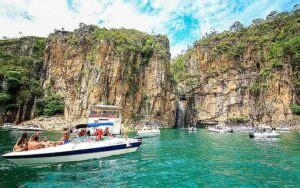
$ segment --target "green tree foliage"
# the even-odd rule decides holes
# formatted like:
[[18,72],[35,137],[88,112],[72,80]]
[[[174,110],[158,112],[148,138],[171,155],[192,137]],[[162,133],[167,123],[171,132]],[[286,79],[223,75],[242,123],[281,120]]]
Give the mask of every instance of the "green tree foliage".
[[245,123],[249,122],[249,118],[245,116],[235,116],[237,117],[232,117],[228,119],[230,121],[228,122],[237,123]]
[[173,73],[175,81],[178,82],[182,79],[184,78],[185,70],[186,70],[185,67],[185,62],[187,57],[187,53],[183,53],[179,55],[171,61],[171,66],[170,64],[171,72]]
[[37,102],[37,111],[38,115],[42,115],[51,116],[58,114],[63,114],[64,110],[64,99],[57,95],[50,95],[52,96],[47,96],[47,97],[43,99],[39,99]]
[[295,104],[290,107],[293,114],[300,115],[300,105]]
[[103,46],[109,46],[113,57],[117,58],[120,63],[124,65],[124,72],[122,72],[122,81],[128,84],[128,91],[126,91],[126,96],[131,96],[136,93],[139,88],[137,84],[139,77],[140,72],[148,65],[150,60],[154,53],[158,56],[166,57],[168,54],[168,40],[166,36],[156,35],[151,35],[138,31],[134,29],[111,29],[101,28],[94,26],[84,24],[80,24],[80,28],[69,34],[68,38],[68,43],[72,45],[74,44],[74,48],[77,48],[77,45],[83,44],[89,47],[82,53],[86,53],[86,58],[87,62],[93,63],[96,61],[97,55]]
[[[265,91],[269,87],[266,82],[271,75],[282,68],[286,65],[292,65],[294,75],[292,77],[295,88],[298,88],[299,73],[300,59],[300,47],[299,24],[300,11],[298,9],[289,13],[285,12],[280,13],[276,12],[273,12],[268,15],[267,19],[257,19],[248,27],[243,27],[239,22],[235,22],[229,31],[207,36],[196,42],[194,46],[202,49],[209,53],[208,62],[221,62],[219,57],[226,57],[234,62],[233,67],[228,67],[226,70],[234,69],[240,71],[244,71],[244,67],[247,67],[248,62],[257,67],[251,67],[257,69],[257,75],[256,80],[248,87],[249,91],[259,95],[260,93]],[[189,61],[189,59],[185,59],[186,54],[182,54],[173,60],[172,61],[171,66],[175,79],[182,78],[186,71],[183,67],[185,67],[185,62]],[[251,52],[252,52],[250,61],[242,61],[240,60]],[[209,75],[215,70],[213,69],[208,69],[209,72],[201,73]]]
[[0,76],[2,83],[2,92],[4,92],[0,94],[1,111],[12,110],[12,113],[16,113],[17,109],[22,107],[25,103],[33,98],[33,96],[41,96],[43,92],[40,85],[39,77],[43,64],[43,58],[45,46],[45,38],[29,37],[19,39],[12,39],[0,40]]

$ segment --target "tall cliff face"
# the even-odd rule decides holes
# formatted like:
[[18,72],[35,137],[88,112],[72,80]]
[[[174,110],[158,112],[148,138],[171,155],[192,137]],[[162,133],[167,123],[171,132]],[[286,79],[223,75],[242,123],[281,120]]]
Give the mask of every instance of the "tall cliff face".
[[253,25],[248,28],[240,28],[238,31],[226,32],[208,37],[195,43],[194,47],[178,57],[175,63],[180,63],[180,58],[184,63],[184,72],[179,77],[185,78],[179,81],[181,92],[187,95],[188,103],[186,120],[190,123],[200,123],[204,124],[208,123],[221,122],[242,123],[249,122],[254,124],[263,123],[271,124],[275,126],[283,124],[292,126],[294,119],[291,109],[292,104],[297,107],[299,103],[299,48],[300,44],[299,31],[299,13],[281,13],[274,18],[264,21],[258,25]]
[[45,60],[43,85],[44,89],[64,97],[65,105],[65,119],[72,120],[87,117],[89,106],[106,100],[108,104],[119,105],[123,107],[122,115],[126,119],[136,119],[145,118],[150,120],[159,121],[165,126],[169,127],[174,125],[175,117],[175,96],[172,92],[169,69],[170,54],[169,53],[169,43],[167,37],[158,35],[158,36],[148,35],[135,30],[127,30],[123,29],[113,30],[108,30],[92,26],[83,25],[73,32],[56,32],[48,37],[45,53]]
[[40,86],[40,78],[43,66],[43,59],[45,44],[45,39],[36,37],[24,37],[19,39],[14,39],[0,40],[0,116],[1,114],[0,122],[15,122],[17,123],[32,118],[35,113],[35,105],[36,99],[42,95],[42,89]]

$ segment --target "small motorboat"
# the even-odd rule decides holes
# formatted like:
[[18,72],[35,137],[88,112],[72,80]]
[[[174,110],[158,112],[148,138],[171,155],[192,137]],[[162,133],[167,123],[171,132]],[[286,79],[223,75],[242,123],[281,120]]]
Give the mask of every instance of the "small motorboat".
[[11,152],[4,155],[2,157],[17,165],[21,166],[40,165],[69,162],[76,161],[80,161],[92,159],[97,159],[115,155],[119,155],[136,151],[142,143],[142,139],[117,138],[110,138],[103,141],[97,141],[93,140],[87,141],[79,141],[81,142],[72,141],[66,144],[53,147],[39,149],[20,152]]
[[45,130],[37,125],[26,125],[24,126],[19,126],[15,128],[19,131],[43,131]]
[[143,138],[159,136],[160,134],[159,124],[156,122],[145,122],[143,128],[137,132],[137,136]]
[[10,123],[4,123],[3,126],[1,126],[2,129],[11,130],[17,129],[17,128],[14,124]]
[[144,138],[147,137],[152,137],[159,136],[160,134],[160,130],[155,128],[156,129],[146,129],[140,130],[137,132],[137,136]]
[[226,129],[225,129],[221,126],[218,125],[214,127],[210,127],[209,126],[208,131],[213,132],[219,133],[223,133],[230,132]]
[[249,135],[250,138],[276,138],[280,135],[275,131],[273,131],[267,132],[268,131],[263,132],[259,132],[253,131],[254,132],[250,132]]
[[277,130],[275,131],[282,133],[287,133],[291,132],[291,129],[287,127],[280,127],[275,129]]
[[249,137],[252,138],[277,138],[279,135],[272,127],[264,124],[262,124],[253,131],[251,132],[249,132]]
[[232,129],[235,131],[233,132],[247,133],[252,132],[254,129],[251,127],[240,127]]
[[189,127],[188,130],[190,132],[197,132],[197,128],[195,127]]

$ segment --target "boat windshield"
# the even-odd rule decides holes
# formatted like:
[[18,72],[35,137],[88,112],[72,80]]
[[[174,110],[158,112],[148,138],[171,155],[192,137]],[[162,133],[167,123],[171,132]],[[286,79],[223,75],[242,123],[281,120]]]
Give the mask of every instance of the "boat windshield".
[[119,116],[119,112],[114,110],[92,110],[90,114],[90,117],[95,117],[110,118],[118,118]]

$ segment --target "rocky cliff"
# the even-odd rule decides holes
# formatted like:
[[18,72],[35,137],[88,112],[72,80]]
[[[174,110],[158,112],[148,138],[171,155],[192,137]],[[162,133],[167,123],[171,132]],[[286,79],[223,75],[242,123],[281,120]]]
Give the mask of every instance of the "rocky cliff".
[[299,12],[283,13],[274,15],[265,20],[260,20],[260,24],[256,22],[247,28],[245,28],[238,24],[239,27],[232,27],[230,32],[229,30],[219,34],[213,34],[195,43],[193,47],[173,60],[172,67],[176,72],[175,77],[179,78],[179,89],[181,94],[185,94],[187,99],[187,103],[186,121],[189,123],[208,124],[212,124],[220,122],[235,123],[250,123],[254,124],[265,123],[275,126],[284,125],[294,125],[294,117],[298,112],[300,95],[299,88],[299,61],[300,40],[299,35]]
[[142,118],[144,119],[161,122],[165,127],[173,127],[175,119],[175,96],[172,92],[172,83],[170,79],[169,62],[170,62],[169,43],[167,37],[159,35],[149,35],[135,30],[117,29],[108,30],[94,26],[88,26],[83,24],[73,32],[57,31],[48,37],[44,56],[45,60],[43,77],[42,82],[47,95],[56,94],[64,98],[64,114],[66,120],[74,120],[87,117],[88,111],[90,105],[106,101],[107,104],[118,105],[123,107],[122,115],[124,119],[131,119],[138,120]]

